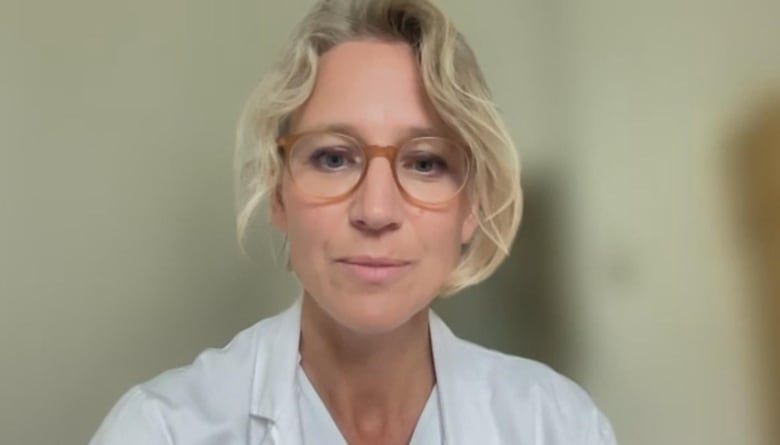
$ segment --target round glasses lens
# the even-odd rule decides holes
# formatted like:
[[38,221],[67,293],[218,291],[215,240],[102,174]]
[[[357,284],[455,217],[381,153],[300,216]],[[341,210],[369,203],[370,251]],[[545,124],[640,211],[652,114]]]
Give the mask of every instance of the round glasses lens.
[[338,196],[348,192],[359,181],[365,162],[362,151],[355,141],[342,135],[323,132],[304,135],[299,138],[292,147],[289,158],[289,167],[292,178],[296,185],[304,192],[310,195],[326,198]]
[[453,142],[442,138],[431,137],[414,139],[402,147],[396,159],[396,170],[399,183],[409,195],[420,201],[433,204],[443,203],[455,197],[465,185],[469,172],[469,159],[467,153]]

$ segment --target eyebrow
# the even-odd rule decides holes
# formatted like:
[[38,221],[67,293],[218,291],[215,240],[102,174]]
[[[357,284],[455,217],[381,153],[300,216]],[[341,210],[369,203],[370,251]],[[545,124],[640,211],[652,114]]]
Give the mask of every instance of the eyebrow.
[[[355,126],[344,123],[332,123],[314,127],[312,130],[317,131],[326,131],[342,133],[354,137],[362,142],[366,141],[360,136],[360,132]],[[413,126],[405,129],[402,139],[409,139],[421,137],[443,137],[445,136],[444,132],[433,127],[423,127]]]

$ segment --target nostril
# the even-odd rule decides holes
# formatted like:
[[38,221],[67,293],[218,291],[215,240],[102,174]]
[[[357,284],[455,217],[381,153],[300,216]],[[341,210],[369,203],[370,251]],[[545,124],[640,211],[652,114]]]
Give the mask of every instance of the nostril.
[[364,195],[355,199],[350,210],[350,219],[353,225],[362,231],[379,232],[394,230],[400,227],[402,218],[402,210],[397,203],[391,198],[386,198],[372,199]]

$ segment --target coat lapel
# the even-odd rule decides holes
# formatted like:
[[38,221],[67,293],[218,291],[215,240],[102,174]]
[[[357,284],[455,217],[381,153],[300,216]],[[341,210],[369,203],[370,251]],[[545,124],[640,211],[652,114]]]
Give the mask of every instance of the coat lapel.
[[491,403],[493,387],[475,364],[473,350],[476,346],[457,338],[438,316],[432,310],[429,316],[431,339],[439,396],[443,438],[446,445],[486,445],[499,444],[499,436],[492,413],[495,408]]
[[268,328],[269,335],[256,338],[256,354],[254,374],[251,390],[250,423],[249,435],[251,444],[270,445],[299,445],[301,437],[296,398],[295,381],[300,335],[301,301],[299,297],[292,306],[273,320],[274,325]]

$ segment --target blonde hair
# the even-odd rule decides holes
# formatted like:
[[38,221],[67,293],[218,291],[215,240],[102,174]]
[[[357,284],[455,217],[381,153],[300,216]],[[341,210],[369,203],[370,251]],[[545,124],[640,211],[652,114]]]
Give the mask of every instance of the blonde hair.
[[442,119],[469,148],[474,162],[468,192],[477,209],[478,229],[471,241],[463,250],[460,261],[441,291],[441,295],[448,295],[475,284],[490,276],[508,255],[520,222],[522,210],[519,163],[516,149],[497,110],[473,52],[447,16],[429,0],[320,0],[297,27],[278,61],[251,94],[239,124],[236,155],[237,221],[239,243],[242,247],[247,229],[259,205],[281,180],[282,164],[275,140],[288,131],[290,117],[309,97],[314,87],[319,57],[332,48],[344,42],[367,39],[399,40],[409,44],[417,55],[425,90],[432,104]]

